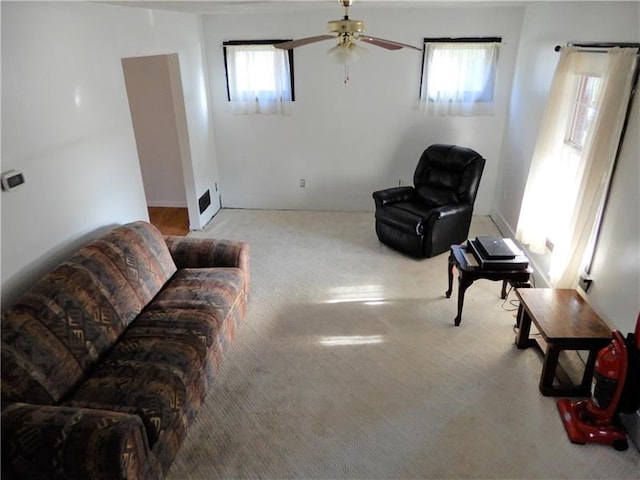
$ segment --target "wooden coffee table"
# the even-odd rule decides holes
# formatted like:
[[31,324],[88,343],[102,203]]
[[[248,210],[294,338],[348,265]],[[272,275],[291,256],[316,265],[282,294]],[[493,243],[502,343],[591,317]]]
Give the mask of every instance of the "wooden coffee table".
[[[539,386],[540,391],[546,396],[590,396],[592,379],[597,353],[611,342],[612,331],[606,324],[585,301],[575,289],[523,289],[515,291],[520,301],[517,323],[519,327],[516,342],[518,348],[525,349],[533,345],[539,346],[537,342],[529,338],[531,322],[535,324],[546,344],[544,351],[544,361]],[[577,385],[567,385],[554,386],[554,380],[557,374],[559,354],[563,350],[584,350],[589,352],[581,383]]]
[[475,280],[482,279],[486,279],[496,281],[502,281],[501,299],[506,298],[506,287],[508,283],[512,284],[515,288],[530,287],[529,279],[533,271],[530,266],[524,269],[510,270],[505,270],[483,269],[476,265],[472,265],[467,256],[472,255],[471,250],[467,251],[467,247],[463,245],[452,245],[450,248],[450,255],[448,261],[448,289],[445,294],[447,298],[450,298],[453,287],[453,273],[457,268],[458,274],[458,304],[457,315],[453,321],[456,326],[460,325],[465,292],[472,285]]

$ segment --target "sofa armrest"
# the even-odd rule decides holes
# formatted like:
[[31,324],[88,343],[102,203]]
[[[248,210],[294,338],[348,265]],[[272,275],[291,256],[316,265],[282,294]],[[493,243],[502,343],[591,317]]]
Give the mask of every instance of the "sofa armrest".
[[394,187],[373,192],[373,197],[377,207],[392,203],[404,201],[410,201],[414,196],[415,188],[410,186],[405,186],[401,187]]
[[162,477],[161,469],[154,455],[150,452],[144,425],[138,416],[116,412],[59,406],[18,403],[4,404],[1,416],[1,426],[2,476],[9,478],[85,479],[89,478],[112,479],[158,479]]
[[247,242],[228,240],[200,238],[173,236],[165,236],[165,240],[174,261],[178,269],[187,268],[233,267],[239,268],[249,274],[249,245]]

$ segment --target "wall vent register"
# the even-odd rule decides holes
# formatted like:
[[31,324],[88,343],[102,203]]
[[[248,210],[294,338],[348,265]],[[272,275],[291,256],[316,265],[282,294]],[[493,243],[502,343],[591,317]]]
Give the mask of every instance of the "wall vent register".
[[201,215],[211,204],[211,201],[210,192],[208,189],[199,199],[199,211]]

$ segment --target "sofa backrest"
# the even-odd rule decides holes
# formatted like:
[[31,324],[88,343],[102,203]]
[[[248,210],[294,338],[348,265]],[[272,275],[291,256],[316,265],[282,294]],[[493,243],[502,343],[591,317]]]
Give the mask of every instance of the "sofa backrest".
[[1,369],[2,373],[2,400],[45,404],[56,403],[83,378],[85,374],[116,341],[123,332],[175,272],[176,268],[163,237],[156,228],[145,222],[135,222],[117,228],[87,245],[39,281],[13,305],[2,317]]
[[424,201],[433,206],[438,206],[454,204],[474,204],[485,163],[485,159],[477,152],[469,148],[453,145],[436,144],[428,147],[422,154],[414,174],[414,184],[416,191]]

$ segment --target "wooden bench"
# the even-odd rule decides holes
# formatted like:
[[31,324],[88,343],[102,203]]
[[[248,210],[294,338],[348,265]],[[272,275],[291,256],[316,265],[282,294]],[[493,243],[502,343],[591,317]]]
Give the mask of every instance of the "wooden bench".
[[[525,349],[538,343],[534,340],[529,338],[531,322],[535,324],[546,344],[543,367],[539,385],[540,390],[544,396],[576,396],[587,397],[591,395],[591,385],[597,353],[611,342],[612,331],[606,324],[585,301],[575,289],[535,289],[516,289],[516,294],[520,301],[517,324],[519,328],[516,338],[517,348]],[[564,350],[588,351],[589,353],[581,383],[577,385],[565,385],[553,386],[557,375],[559,354]]]

